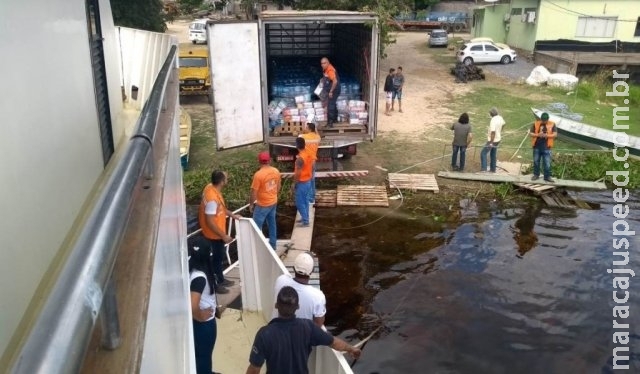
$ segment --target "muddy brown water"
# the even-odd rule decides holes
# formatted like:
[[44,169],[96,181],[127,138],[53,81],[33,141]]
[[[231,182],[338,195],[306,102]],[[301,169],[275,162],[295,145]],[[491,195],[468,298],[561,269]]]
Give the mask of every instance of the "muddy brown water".
[[[614,220],[611,192],[582,194],[583,199],[601,204],[601,210],[560,210],[529,202],[504,209],[491,202],[481,202],[463,211],[458,222],[438,223],[402,208],[375,224],[355,229],[344,229],[367,224],[386,212],[361,209],[317,209],[313,248],[320,258],[322,287],[327,297],[327,325],[333,333],[353,341],[362,339],[382,324],[382,329],[364,346],[362,358],[352,367],[356,373],[575,373],[612,372],[612,276],[606,272],[612,265],[612,224]],[[632,277],[629,289],[630,323],[634,331],[640,331],[640,281]],[[632,227],[640,228],[640,194],[631,196],[628,221]],[[631,237],[629,268],[640,271],[639,239]],[[631,334],[632,357],[630,369],[640,369],[638,334]]]
[[[317,209],[312,250],[319,256],[322,288],[327,298],[327,327],[334,334],[354,343],[379,330],[364,346],[362,357],[352,366],[356,374],[455,373],[612,373],[613,323],[612,277],[608,272],[614,259],[612,246],[613,200],[609,192],[583,193],[580,198],[602,205],[599,210],[552,209],[537,201],[526,201],[503,207],[494,201],[480,199],[472,204],[465,203],[445,214],[440,204],[408,202],[398,209],[334,208]],[[630,279],[630,318],[619,323],[629,323],[634,332],[640,331],[640,279]],[[279,237],[290,235],[295,208],[280,207],[278,213]],[[630,229],[640,232],[640,194],[634,193],[628,201]],[[640,372],[640,334],[631,333],[631,372]],[[640,240],[630,236],[630,262],[627,268],[640,272]],[[194,218],[195,208],[188,215]]]

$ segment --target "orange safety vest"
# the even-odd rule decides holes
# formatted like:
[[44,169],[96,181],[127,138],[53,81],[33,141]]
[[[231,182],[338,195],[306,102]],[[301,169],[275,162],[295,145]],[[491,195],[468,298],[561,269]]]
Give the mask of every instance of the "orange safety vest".
[[[540,120],[538,120],[534,122],[534,132],[536,135],[539,134],[542,123]],[[546,126],[547,130],[547,134],[552,134],[551,130],[555,127],[555,123],[551,121],[547,121]],[[547,141],[547,146],[548,148],[552,148],[554,143],[554,138],[549,138],[548,136]],[[538,138],[536,137],[532,137],[532,146],[535,147],[536,142]]]
[[312,174],[313,161],[313,157],[308,150],[304,149],[305,150],[300,151],[297,157],[302,159],[304,163],[300,170],[296,161],[295,165],[295,172],[300,171],[299,182],[306,182],[311,180]]
[[205,209],[208,202],[216,202],[218,206],[215,214],[214,221],[217,227],[224,232],[226,232],[226,218],[227,218],[225,202],[221,194],[212,184],[208,184],[204,189],[202,195],[202,199],[199,208],[199,223],[202,230],[203,236],[209,239],[218,240],[223,239],[211,230],[207,224]]
[[301,135],[301,137],[305,139],[305,150],[309,152],[313,157],[313,161],[317,160],[317,154],[320,142],[321,137],[315,132],[309,132],[311,133],[306,133]]

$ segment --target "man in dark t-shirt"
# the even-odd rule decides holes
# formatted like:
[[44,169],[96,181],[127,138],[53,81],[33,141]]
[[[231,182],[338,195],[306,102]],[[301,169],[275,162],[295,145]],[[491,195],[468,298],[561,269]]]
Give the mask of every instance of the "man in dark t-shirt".
[[390,68],[389,70],[389,74],[387,76],[385,81],[384,88],[386,103],[385,115],[389,115],[390,109],[392,103],[393,93],[394,92],[393,79],[395,73],[395,69],[394,68]]
[[285,286],[278,293],[276,304],[278,312],[278,318],[274,318],[268,325],[261,328],[256,335],[249,359],[250,363],[246,374],[259,374],[261,368],[266,360],[267,366],[267,374],[308,374],[308,360],[312,347],[320,345],[329,346],[335,350],[348,352],[355,358],[359,358],[361,351],[340,339],[332,336],[321,329],[310,320],[295,318],[295,312],[298,308],[298,295],[296,290],[289,286]]

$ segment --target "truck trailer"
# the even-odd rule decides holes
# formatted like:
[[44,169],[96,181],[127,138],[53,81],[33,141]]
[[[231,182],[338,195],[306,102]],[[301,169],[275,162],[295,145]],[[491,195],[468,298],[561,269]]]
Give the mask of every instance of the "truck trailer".
[[[318,154],[318,170],[338,170],[338,160],[356,154],[358,143],[374,140],[376,134],[378,95],[379,29],[378,18],[374,13],[339,11],[266,11],[260,13],[257,20],[237,22],[212,22],[208,24],[208,34],[217,150],[221,150],[262,142],[268,144],[273,158],[279,161],[295,161],[295,139],[304,128],[307,118],[313,118],[321,138]],[[332,128],[326,127],[326,109],[314,91],[323,75],[319,60],[326,56],[336,69],[341,80],[341,93],[338,99],[339,122]]]

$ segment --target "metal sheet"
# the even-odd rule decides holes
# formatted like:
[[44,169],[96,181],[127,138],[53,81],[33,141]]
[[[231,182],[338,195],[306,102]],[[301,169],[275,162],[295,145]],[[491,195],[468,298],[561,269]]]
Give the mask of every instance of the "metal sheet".
[[[140,373],[195,373],[195,363],[194,346],[189,299],[189,273],[187,259],[187,242],[186,211],[179,151],[179,118],[177,115],[173,126],[165,180],[152,281],[151,286],[143,353]],[[179,110],[177,102],[175,112]]]
[[218,150],[236,147],[264,141],[263,118],[263,110],[261,90],[261,76],[260,53],[257,22],[235,22],[233,23],[214,23],[209,25],[208,34],[215,124],[216,130],[216,144]]

